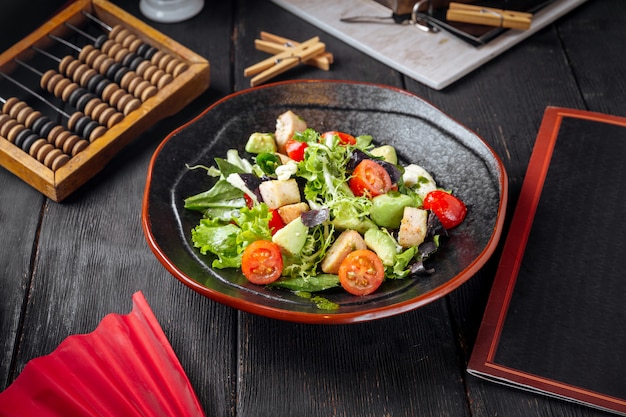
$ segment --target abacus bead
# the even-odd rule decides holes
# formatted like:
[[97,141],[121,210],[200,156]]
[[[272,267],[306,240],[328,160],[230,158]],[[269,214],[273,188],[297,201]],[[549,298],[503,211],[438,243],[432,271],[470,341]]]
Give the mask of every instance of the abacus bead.
[[49,121],[41,126],[40,130],[36,131],[41,137],[46,138],[55,127],[57,124],[52,121]]
[[75,131],[75,126],[77,122],[86,116],[82,113],[80,112],[74,112],[70,117],[67,122],[69,131],[70,130]]
[[89,138],[88,138],[90,142],[92,142],[100,137],[106,133],[107,129],[106,127],[102,126],[98,126],[97,128],[93,130]]
[[26,128],[22,125],[18,123],[17,123],[11,127],[8,132],[6,138],[12,143],[14,143],[17,136],[21,131],[25,129]]
[[16,133],[14,138],[13,139],[13,143],[17,146],[21,148],[26,138],[32,134],[34,133],[31,130],[27,129],[22,125],[22,128]]
[[110,128],[120,122],[124,119],[124,115],[122,113],[118,112],[115,112],[107,121],[106,125],[109,129]]
[[113,77],[113,80],[117,83],[119,84],[120,83],[122,78],[126,73],[130,71],[131,70],[127,68],[120,65],[119,69],[116,71]]
[[158,91],[158,89],[154,86],[148,83],[145,86],[145,87],[141,93],[141,97],[142,102],[144,102],[148,99],[155,95]]
[[20,101],[11,106],[9,113],[8,111],[8,114],[13,118],[17,119],[17,116],[20,111],[28,107],[28,106],[24,101]]
[[2,110],[4,113],[8,115],[10,112],[11,107],[12,107],[20,100],[15,97],[10,97],[10,98],[6,100],[6,101],[3,105]]
[[98,96],[102,97],[104,91],[107,86],[113,83],[105,77],[102,76],[102,78],[97,84],[95,87],[95,92]]
[[59,168],[64,165],[68,162],[70,158],[68,155],[64,154],[60,154],[51,162],[50,169],[53,171],[55,171]]
[[161,89],[167,85],[171,82],[172,82],[173,78],[171,74],[165,73],[159,78],[157,83],[156,85],[158,89]]
[[65,131],[65,130],[62,126],[57,124],[52,128],[48,134],[49,135],[40,135],[47,140],[47,142],[54,144],[57,137],[61,132]]
[[90,120],[88,117],[84,117],[77,121],[77,122],[74,129],[81,137],[83,137],[85,125],[86,127]]
[[61,147],[59,147],[64,153],[69,154],[70,154],[73,147],[80,139],[80,137],[72,134],[72,135],[67,136],[64,140]]
[[21,109],[20,110],[15,117],[16,120],[20,123],[25,124],[25,122],[29,115],[35,112],[35,110],[30,107],[26,105]]
[[108,40],[108,36],[106,35],[100,35],[94,42],[94,46],[99,49],[101,49],[103,44]]
[[42,116],[34,121],[31,127],[32,130],[37,132],[41,132],[42,127],[47,123],[52,121],[46,116]]
[[[64,102],[68,102],[70,96],[71,96],[72,92],[80,88],[76,83],[70,83],[61,90],[60,91],[60,96],[56,96],[61,98]],[[61,85],[61,83],[60,82],[57,86]]]
[[88,145],[89,143],[88,141],[84,139],[80,139],[72,148],[70,153],[68,153],[72,156],[76,156],[79,153],[83,151]]
[[105,109],[104,109],[97,119],[99,123],[108,127],[112,127],[113,125],[114,116],[119,113],[114,108],[110,107],[109,107]]
[[42,117],[42,113],[38,111],[34,111],[31,113],[25,118],[24,123],[26,127],[31,128],[34,123],[38,118]]
[[30,149],[34,142],[41,138],[36,134],[31,131],[30,135],[27,136],[23,141],[21,145],[21,149],[28,153],[29,153]]
[[5,139],[9,140],[9,132],[19,123],[14,119],[10,119],[1,126],[0,131],[0,136],[4,137]]
[[76,103],[81,96],[81,95],[85,93],[86,92],[81,89],[75,89],[70,95],[66,101],[67,102],[73,107],[76,108]]
[[100,102],[101,100],[95,96],[96,95],[89,93],[85,94],[79,98],[76,104],[76,109],[82,112],[87,105],[89,103],[93,100],[95,100],[95,102]]
[[52,143],[57,149],[62,149],[67,139],[73,135],[72,132],[68,131],[69,130],[65,130],[61,132],[60,132],[55,139],[54,142],[49,142]]
[[35,147],[31,148],[31,155],[33,155],[38,161],[42,162],[46,158],[45,157],[50,151],[54,149],[54,145],[47,143],[43,143],[45,144],[40,144]]
[[98,122],[92,120],[85,126],[84,131],[82,136],[85,138],[89,138],[93,131],[99,126]]
[[29,150],[29,155],[36,158],[37,154],[40,150],[42,147],[46,145],[51,146],[45,139],[41,138],[40,138],[34,142],[31,146]]
[[8,115],[9,114],[4,113],[0,114],[0,128],[8,121],[13,119]]
[[43,161],[41,162],[45,163],[43,164],[49,168],[51,168],[53,162],[55,158],[62,154],[62,151],[58,149],[54,149],[49,152],[46,155]]
[[150,48],[151,48],[149,44],[143,43],[137,47],[136,52],[137,54],[146,58],[147,58],[147,54]]

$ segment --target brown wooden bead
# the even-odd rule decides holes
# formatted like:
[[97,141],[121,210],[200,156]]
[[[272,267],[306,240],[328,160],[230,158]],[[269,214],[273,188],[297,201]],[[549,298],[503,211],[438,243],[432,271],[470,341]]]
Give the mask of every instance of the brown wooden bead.
[[79,153],[83,151],[89,145],[88,141],[84,139],[80,139],[79,141],[75,143],[70,152],[67,153],[71,155],[71,156],[75,156]]
[[59,155],[51,162],[50,167],[51,171],[55,171],[66,164],[70,159],[70,157],[66,154],[63,153]]
[[90,142],[92,142],[105,134],[107,130],[107,128],[103,126],[97,126],[91,133],[89,138],[88,138]]
[[17,123],[11,127],[8,132],[6,138],[10,141],[8,142],[14,143],[15,139],[19,132],[20,132],[25,129],[25,126],[19,123]]
[[52,147],[45,139],[41,138],[35,141],[31,146],[29,150],[29,155],[35,158],[36,158],[37,154],[39,151],[43,146],[47,146]]
[[103,100],[104,101],[110,103],[111,97],[114,92],[120,89],[118,85],[114,83],[109,83],[103,90],[101,96]]
[[91,113],[90,113],[93,120],[101,120],[102,116],[102,113],[107,109],[112,109],[108,104],[103,102],[99,104],[95,107],[94,108]]
[[20,101],[20,100],[15,97],[10,97],[10,98],[6,100],[6,101],[3,105],[2,109],[3,113],[4,113],[8,115],[10,114],[10,111],[13,106]]
[[[77,84],[72,82],[68,79],[64,79],[64,80],[58,83],[55,89],[55,96],[60,97],[64,102],[68,102],[70,95],[77,89],[81,87]],[[60,90],[60,95],[57,95],[57,90]],[[61,86],[63,88],[61,91]]]
[[113,119],[114,118],[116,114],[121,114],[111,107],[107,107],[109,108],[104,109],[100,115],[97,120],[101,125],[109,127],[109,128],[112,127]]
[[26,105],[21,109],[19,110],[15,117],[16,120],[20,123],[25,124],[25,122],[29,115],[35,112],[35,110],[27,105]]
[[127,115],[141,106],[140,100],[130,94],[127,94],[121,98],[118,105],[119,110],[125,115]]
[[11,118],[11,119],[6,121],[0,128],[0,136],[5,137],[3,138],[8,139],[9,132],[15,125],[19,125],[19,124],[15,119]]
[[54,144],[58,135],[62,133],[64,131],[66,131],[64,127],[60,125],[55,125],[50,131],[47,137],[45,138],[49,143]]
[[138,87],[138,94],[140,94],[140,98],[142,102],[144,102],[148,99],[154,96],[158,91],[158,89],[154,86],[149,83],[148,82],[142,90],[142,87]]
[[49,142],[52,143],[56,148],[60,149],[63,149],[65,141],[71,136],[74,134],[70,131],[68,130],[64,130],[61,132],[55,137],[54,142]]
[[24,121],[24,125],[29,128],[31,128],[34,122],[38,119],[43,116],[41,112],[35,110],[26,117]]
[[18,101],[16,102],[10,106],[8,113],[11,117],[17,119],[17,116],[20,111],[29,106],[23,101]]
[[124,115],[122,113],[118,112],[115,112],[107,121],[106,125],[109,129],[110,128],[120,122],[124,119]]
[[113,107],[119,108],[118,107],[118,103],[121,98],[126,94],[127,94],[124,90],[120,88],[112,93],[110,98],[108,102]]
[[177,65],[174,67],[170,73],[174,76],[172,77],[177,77],[181,74],[188,69],[188,66],[185,62],[179,61]]
[[77,143],[81,140],[79,136],[75,134],[72,134],[65,139],[61,148],[62,151],[67,154],[71,154],[72,150],[72,149],[75,145]]
[[52,145],[48,143],[42,145],[37,147],[35,157],[38,161],[43,162],[48,154],[50,152],[56,148]]
[[161,89],[173,81],[173,77],[171,74],[165,73],[159,78],[157,83],[156,85],[158,89]]

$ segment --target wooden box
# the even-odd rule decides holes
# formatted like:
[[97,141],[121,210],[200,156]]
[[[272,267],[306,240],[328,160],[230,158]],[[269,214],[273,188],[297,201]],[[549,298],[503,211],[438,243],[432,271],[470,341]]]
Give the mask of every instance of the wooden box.
[[[106,0],[79,0],[70,5],[31,34],[0,55],[0,71],[4,74],[11,74],[19,69],[16,59],[26,63],[37,52],[31,46],[44,50],[54,42],[49,33],[59,37],[67,36],[71,30],[66,23],[79,27],[86,24],[87,18],[85,11],[111,27],[122,25],[144,42],[186,63],[186,69],[151,97],[141,103],[139,107],[125,115],[120,122],[107,129],[104,134],[92,142],[83,150],[70,158],[68,162],[53,171],[41,162],[4,137],[0,137],[0,164],[8,170],[51,199],[57,202],[61,201],[99,172],[110,161],[113,156],[138,135],[159,120],[176,113],[208,88],[210,76],[210,66],[208,61],[152,28]],[[6,101],[6,96],[0,90],[0,94]]]

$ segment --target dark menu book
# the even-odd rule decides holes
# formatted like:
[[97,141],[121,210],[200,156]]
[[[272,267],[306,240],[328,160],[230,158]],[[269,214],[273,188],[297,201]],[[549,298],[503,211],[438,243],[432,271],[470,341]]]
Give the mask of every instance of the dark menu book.
[[572,109],[548,107],[544,115],[503,250],[495,279],[468,368],[470,374],[507,385],[583,404],[626,416],[626,118]]

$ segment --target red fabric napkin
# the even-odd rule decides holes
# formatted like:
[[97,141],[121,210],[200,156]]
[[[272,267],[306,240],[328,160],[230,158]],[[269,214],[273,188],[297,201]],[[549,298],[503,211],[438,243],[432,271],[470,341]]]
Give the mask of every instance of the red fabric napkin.
[[189,380],[142,293],[138,292],[133,295],[133,309],[128,315],[108,314],[91,334],[69,336],[50,354],[29,361],[20,375],[0,396],[0,417],[24,416],[52,417],[57,416],[106,416],[117,417],[184,416],[205,417]]

